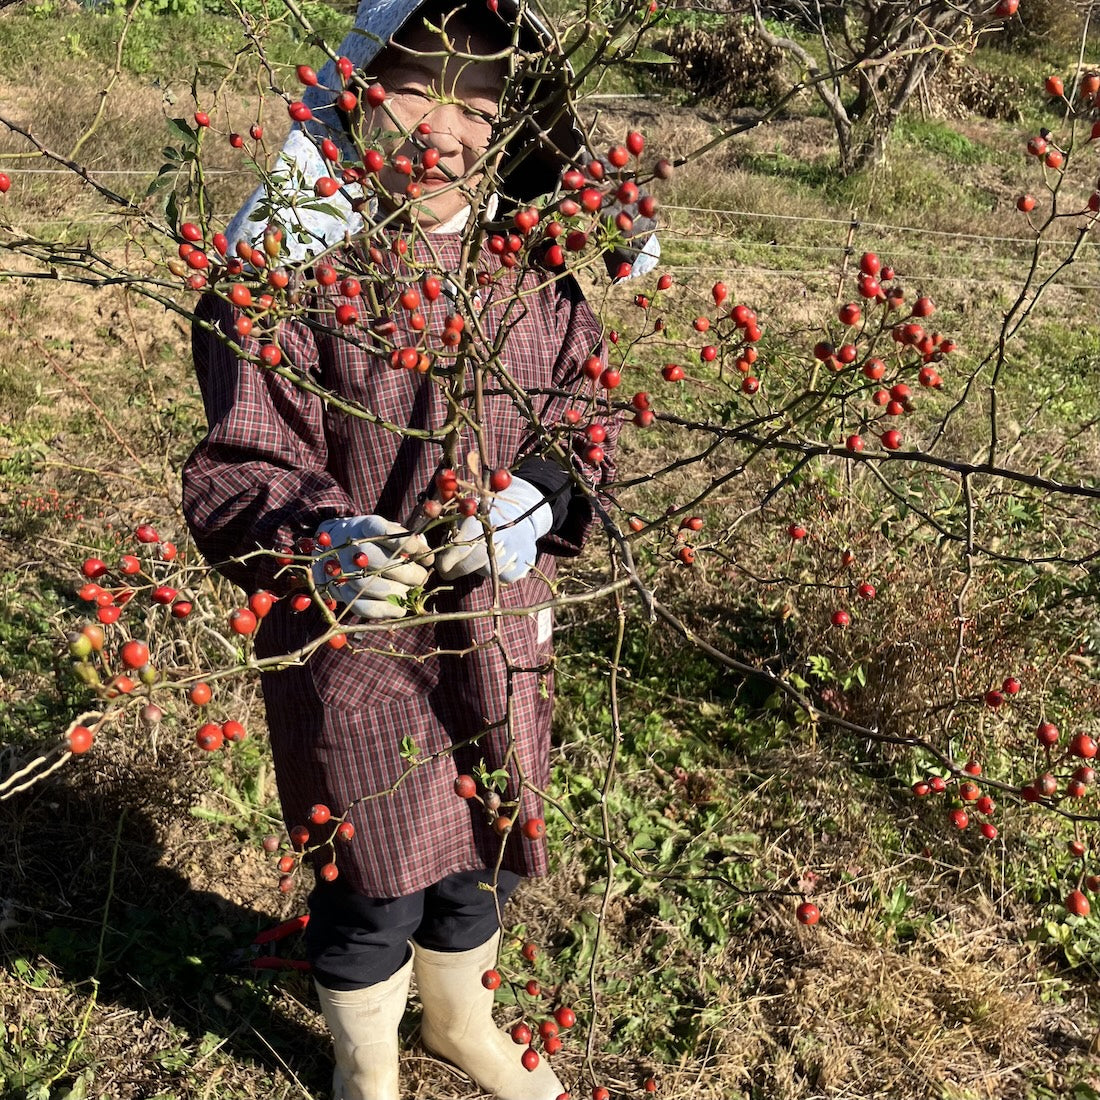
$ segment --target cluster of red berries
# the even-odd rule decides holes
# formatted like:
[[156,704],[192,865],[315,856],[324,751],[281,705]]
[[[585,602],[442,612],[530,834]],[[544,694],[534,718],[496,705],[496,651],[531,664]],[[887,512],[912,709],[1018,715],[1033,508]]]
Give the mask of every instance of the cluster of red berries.
[[[714,315],[698,314],[692,322],[692,330],[706,340],[698,349],[699,360],[705,364],[713,363],[721,357],[732,357],[737,371],[743,376],[740,384],[743,394],[752,395],[759,391],[761,381],[752,373],[760,355],[756,346],[764,334],[755,311],[745,304],[736,304],[727,313],[725,307],[729,294],[727,285],[719,280],[710,288],[715,307]],[[655,291],[650,294],[639,293],[634,296],[634,305],[650,314],[658,299],[658,294],[670,290],[673,285],[672,275],[665,273],[658,277]],[[661,367],[661,375],[665,382],[679,383],[689,378],[682,363],[670,362]],[[652,320],[651,333],[664,332],[665,320],[659,315]],[[648,395],[643,393],[644,403],[634,403],[639,412],[649,409]],[[608,337],[614,345],[619,342],[619,333],[612,331]],[[644,423],[636,417],[635,422],[647,427],[653,418],[645,418]]]
[[279,873],[278,888],[283,894],[291,891],[295,883],[295,876],[306,857],[321,851],[331,856],[318,870],[318,874],[324,881],[331,882],[339,877],[336,853],[336,841],[350,842],[357,833],[353,824],[346,816],[335,817],[328,805],[317,803],[309,809],[309,823],[314,829],[327,830],[318,840],[307,825],[296,825],[289,831],[290,851],[278,836],[270,835],[264,838],[263,847],[266,853],[278,856],[275,867]]
[[[868,581],[850,585],[850,591],[862,601],[871,601],[878,597],[877,587]],[[786,529],[786,533],[793,546],[807,539],[809,535],[808,529],[801,523],[793,522]],[[837,608],[831,612],[830,621],[833,626],[843,628],[850,626],[852,620],[850,611],[844,608]],[[846,569],[851,566],[855,560],[854,555],[850,550],[844,550],[841,554],[841,566]]]
[[[995,812],[995,803],[989,795],[983,794],[979,786],[973,780],[981,775],[981,766],[976,760],[969,760],[963,769],[964,777],[953,776],[948,779],[933,773],[913,785],[914,794],[922,798],[937,794],[944,794],[952,784],[956,788],[955,797],[959,804],[950,809],[948,816],[949,822],[958,830],[964,830],[970,825],[970,814],[966,807],[988,818]],[[994,840],[998,834],[997,828],[989,820],[980,824],[980,831],[987,840]]]
[[75,593],[79,599],[95,607],[96,622],[85,624],[68,635],[68,647],[77,677],[100,697],[108,700],[133,693],[140,683],[148,687],[159,681],[159,673],[151,662],[148,644],[136,639],[109,637],[105,630],[119,623],[126,607],[134,597],[144,594],[152,604],[170,606],[173,617],[182,618],[191,611],[190,601],[179,601],[176,590],[160,582],[162,573],[176,561],[179,552],[173,543],[161,540],[153,527],[142,523],[132,534],[141,555],[125,553],[114,568],[100,557],[86,557],[81,566],[82,582]]
[[[1063,79],[1056,75],[1048,76],[1043,85],[1048,96],[1061,100],[1071,119],[1094,113],[1100,108],[1100,73],[1089,71],[1080,75],[1076,90],[1078,101],[1076,105],[1067,94]],[[1051,131],[1045,128],[1027,138],[1026,153],[1042,164],[1045,170],[1055,173],[1053,181],[1044,174],[1047,189],[1052,190],[1057,186],[1060,174],[1065,171],[1070,151],[1058,145]],[[1016,207],[1021,213],[1029,214],[1036,209],[1037,201],[1031,193],[1023,193],[1016,199]],[[1082,214],[1095,214],[1100,212],[1100,180],[1088,198]],[[1092,122],[1089,141],[1100,139],[1100,118]]]
[[[563,1034],[573,1028],[577,1022],[576,1012],[569,1005],[561,1004],[548,1013],[537,1004],[545,1000],[548,995],[537,978],[530,977],[521,985],[514,983],[517,1002],[523,994],[534,1004],[534,1015],[541,1016],[537,1023],[526,1014],[510,1026],[509,1034],[515,1044],[524,1048],[521,1058],[523,1066],[533,1072],[542,1060],[536,1045],[540,1042],[543,1053],[549,1057],[556,1055],[564,1046]],[[505,981],[500,969],[493,967],[482,973],[481,982],[485,990],[496,991]],[[522,944],[521,955],[528,964],[534,964],[541,954],[536,943],[528,941]],[[559,1095],[559,1100],[563,1097],[568,1100],[571,1094],[567,1092]],[[593,1090],[594,1097],[598,1090]]]
[[[100,698],[109,701],[142,694],[146,699],[138,714],[145,727],[156,727],[164,718],[164,709],[152,698],[153,690],[169,687],[153,661],[149,643],[124,632],[122,616],[131,602],[144,595],[152,608],[167,608],[167,621],[188,619],[193,609],[193,600],[177,588],[184,573],[177,548],[172,542],[162,540],[153,526],[143,522],[131,533],[138,552],[123,554],[113,567],[100,557],[87,557],[80,566],[84,581],[76,592],[80,599],[96,606],[96,622],[86,623],[68,635],[68,647],[76,676]],[[211,752],[247,739],[245,724],[229,716],[219,721],[203,720],[195,734],[195,742],[202,750]],[[275,599],[270,593],[260,592],[250,597],[249,608],[237,610],[230,618],[230,628],[240,633],[250,632]],[[186,678],[170,686],[186,688],[189,700],[196,708],[206,708],[214,696],[208,682]],[[68,734],[70,752],[84,752],[91,747],[93,730],[80,725]]]
[[1033,780],[1020,788],[1019,795],[1025,802],[1056,801],[1061,798],[1080,799],[1085,797],[1096,782],[1096,772],[1091,763],[1097,757],[1098,741],[1090,734],[1082,732],[1071,737],[1061,753],[1056,753],[1061,741],[1060,731],[1055,724],[1044,719],[1036,726],[1036,741],[1046,755],[1048,768]]
[[[697,547],[692,541],[691,536],[702,531],[706,523],[701,516],[691,515],[682,518],[675,532],[670,532],[671,557],[687,567],[695,563]],[[637,535],[650,526],[639,516],[633,515],[628,518],[628,529]],[[667,514],[673,514],[677,509],[670,507]]]
[[[873,422],[910,413],[914,410],[913,391],[901,376],[911,372],[920,388],[939,390],[943,384],[937,366],[958,347],[954,340],[937,332],[928,332],[921,323],[934,314],[936,305],[926,296],[917,296],[904,319],[896,319],[905,307],[905,293],[893,268],[884,264],[874,252],[866,252],[860,257],[857,291],[869,308],[855,301],[844,304],[838,309],[838,320],[845,330],[839,337],[819,341],[813,348],[813,358],[834,372],[858,371],[864,380],[860,388],[865,388],[866,382],[882,383],[889,371],[884,354],[877,354],[877,342],[887,331],[896,348],[894,378],[889,384],[869,391],[872,405],[883,410],[877,417],[865,417],[861,430],[847,435],[844,446],[849,453],[860,453],[864,448],[862,429]],[[878,437],[886,450],[897,450],[902,445],[902,435],[896,428],[886,428]]]
[[[1089,893],[1096,894],[1100,889],[1100,875],[1094,874],[1082,875],[1079,886],[1069,892],[1063,900],[1063,904],[1068,913],[1080,917],[1088,916],[1091,909],[1089,899],[1081,888],[1082,885]],[[1074,859],[1084,860],[1087,854],[1086,846],[1077,838],[1066,843],[1069,853]]]
[[[479,793],[477,780],[469,774],[459,774],[454,781],[454,793],[462,799],[481,803],[495,832],[502,837],[507,836],[512,830],[515,824],[512,814],[517,804],[513,801],[505,801],[497,791],[491,787],[483,785],[483,793]],[[545,820],[537,816],[529,816],[520,824],[520,830],[524,838],[532,842],[544,840],[546,833]]]

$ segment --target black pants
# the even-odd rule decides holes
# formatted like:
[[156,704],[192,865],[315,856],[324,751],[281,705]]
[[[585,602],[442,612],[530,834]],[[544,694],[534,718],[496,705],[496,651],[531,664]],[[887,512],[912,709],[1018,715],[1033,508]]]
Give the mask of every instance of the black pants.
[[[519,882],[519,876],[507,871],[478,870],[456,873],[415,894],[393,899],[375,899],[354,893],[338,880],[331,883],[319,882],[309,897],[310,921],[305,934],[307,956],[312,965],[314,978],[325,988],[343,992],[386,981],[409,960],[410,940],[431,951],[467,951],[484,943],[499,930],[498,905],[502,909]],[[491,883],[496,878],[496,892],[480,888],[478,883]]]

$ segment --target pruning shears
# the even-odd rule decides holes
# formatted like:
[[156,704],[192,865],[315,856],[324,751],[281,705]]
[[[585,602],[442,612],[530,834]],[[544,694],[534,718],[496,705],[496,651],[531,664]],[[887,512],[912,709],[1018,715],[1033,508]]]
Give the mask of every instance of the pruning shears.
[[306,960],[280,957],[276,952],[279,942],[304,930],[310,919],[308,914],[303,914],[258,933],[247,948],[238,952],[236,961],[242,965],[246,964],[255,969],[292,969],[302,971],[309,971],[312,965]]

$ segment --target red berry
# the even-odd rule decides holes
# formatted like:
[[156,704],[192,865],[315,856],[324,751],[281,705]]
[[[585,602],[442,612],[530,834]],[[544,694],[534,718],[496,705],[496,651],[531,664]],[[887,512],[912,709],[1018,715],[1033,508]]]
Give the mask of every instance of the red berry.
[[850,625],[851,619],[849,612],[841,609],[833,612],[831,616],[831,621],[834,626],[841,627],[846,627]]
[[328,806],[324,804],[314,804],[309,811],[309,818],[312,823],[316,825],[322,825],[331,819],[331,812]]
[[820,912],[818,907],[814,903],[806,901],[799,905],[796,911],[796,917],[799,922],[805,925],[814,925],[818,923],[820,919]]
[[1037,135],[1030,138],[1027,143],[1027,152],[1031,155],[1037,157],[1041,157],[1045,155],[1048,149],[1048,142],[1041,136]]
[[555,1018],[560,1027],[567,1029],[572,1028],[576,1022],[576,1016],[574,1010],[567,1006],[561,1006],[554,1013]]
[[792,540],[796,541],[804,539],[807,537],[807,530],[802,525],[796,524],[791,524],[788,529],[788,534]]
[[532,1031],[529,1025],[521,1021],[513,1026],[510,1031],[510,1035],[514,1044],[526,1046],[531,1042],[533,1036]]
[[1058,727],[1054,724],[1048,721],[1042,721],[1038,726],[1036,732],[1036,737],[1038,742],[1046,747],[1051,747],[1057,743],[1060,735]]
[[1073,755],[1077,756],[1083,759],[1091,759],[1096,757],[1097,753],[1097,742],[1090,736],[1086,734],[1078,734],[1071,741],[1069,745],[1069,752]]
[[527,819],[523,824],[522,829],[524,835],[528,840],[535,841],[541,839],[546,836],[545,821],[540,817]]
[[201,749],[211,752],[221,748],[224,742],[224,737],[221,727],[214,723],[205,723],[196,734],[196,742]]
[[1071,914],[1079,916],[1087,916],[1090,911],[1090,903],[1084,893],[1078,889],[1075,889],[1066,896],[1064,903],[1065,909]]
[[93,733],[87,726],[77,725],[69,732],[68,739],[69,751],[75,755],[83,754],[91,748],[93,741]]
[[490,488],[495,492],[502,492],[510,486],[512,482],[512,476],[508,469],[502,467],[493,470],[490,476]]
[[530,1047],[523,1052],[521,1060],[525,1069],[532,1073],[537,1068],[540,1062],[540,1056],[535,1050]]
[[316,86],[318,83],[317,73],[309,66],[304,64],[297,65],[296,75],[300,83],[307,86]]
[[145,644],[139,641],[133,640],[124,644],[120,652],[120,657],[123,665],[130,669],[139,669],[149,662],[149,649]]
[[494,969],[489,969],[482,974],[481,983],[486,989],[493,990],[497,989],[501,984],[501,977],[498,971]]
[[108,568],[105,562],[98,558],[93,557],[85,560],[80,568],[84,576],[94,580],[104,575],[108,572]]
[[337,865],[332,862],[323,865],[319,872],[320,877],[325,881],[329,882],[333,881],[338,877],[339,873]]
[[881,269],[881,263],[877,255],[872,252],[867,252],[862,255],[859,263],[860,271],[864,274],[870,276],[877,276]]
[[228,720],[222,724],[222,730],[225,740],[231,743],[239,743],[244,741],[247,737],[247,732],[243,724],[236,720]]
[[347,842],[352,840],[355,835],[355,829],[353,824],[348,821],[343,821],[338,826],[336,830],[336,837],[341,840]]
[[264,590],[260,590],[251,595],[248,602],[249,608],[258,619],[264,618],[268,613],[275,602],[275,598],[272,593]]
[[956,808],[951,811],[949,816],[951,822],[957,829],[962,830],[966,829],[969,823],[969,818],[967,812],[960,808]]
[[240,635],[251,635],[257,627],[257,617],[249,608],[238,608],[232,612],[229,618],[229,627],[236,633]]

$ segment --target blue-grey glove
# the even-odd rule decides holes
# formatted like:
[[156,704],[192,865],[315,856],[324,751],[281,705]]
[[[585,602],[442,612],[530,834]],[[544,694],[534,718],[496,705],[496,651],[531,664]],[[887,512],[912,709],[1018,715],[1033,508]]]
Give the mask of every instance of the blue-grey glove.
[[[503,582],[512,583],[527,575],[534,565],[538,555],[537,542],[551,530],[553,513],[541,490],[524,479],[514,476],[508,488],[493,495],[489,504],[487,517],[498,575]],[[485,524],[481,516],[469,516],[459,525],[453,540],[436,554],[436,571],[444,580],[451,580],[477,572],[486,577],[492,576]]]
[[[313,569],[314,584],[320,592],[348,606],[356,614],[368,619],[396,619],[404,616],[408,609],[390,598],[406,599],[412,589],[422,587],[428,578],[428,568],[433,562],[432,551],[422,536],[411,534],[401,525],[377,515],[367,515],[325,521],[319,525],[317,535],[327,534],[331,542],[326,548],[315,543]],[[325,567],[335,561],[340,565],[340,574],[334,577]]]

